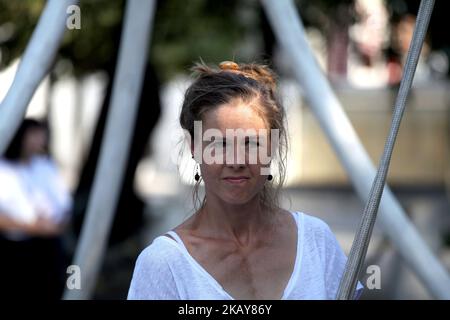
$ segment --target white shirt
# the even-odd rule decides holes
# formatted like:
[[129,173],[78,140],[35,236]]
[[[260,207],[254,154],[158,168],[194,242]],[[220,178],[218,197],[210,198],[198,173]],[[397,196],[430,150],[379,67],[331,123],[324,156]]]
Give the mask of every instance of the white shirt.
[[14,165],[6,161],[0,160],[0,214],[4,215],[11,219],[13,219],[18,222],[27,223],[31,224],[31,223],[35,222],[36,218],[35,210],[29,200],[22,183],[17,169]]
[[[142,251],[137,260],[133,276],[128,293],[128,299],[167,300],[233,300],[232,296],[191,256],[178,235],[171,230],[169,234],[175,237],[176,241],[165,236],[160,236],[154,239],[150,245]],[[347,258],[329,227],[326,223],[315,217],[299,212],[292,212],[297,225],[298,235],[296,258],[293,271],[281,299],[291,300],[304,299],[335,299]],[[359,282],[355,296],[358,299],[362,292],[363,287]]]
[[[47,157],[41,156],[35,156],[26,164],[7,161],[0,159],[0,213],[20,223],[30,224],[36,221],[39,215],[49,219],[56,223],[62,222],[70,211],[72,204],[72,199],[68,190],[60,177],[56,166],[53,161]],[[23,238],[18,232],[8,232],[9,238]]]

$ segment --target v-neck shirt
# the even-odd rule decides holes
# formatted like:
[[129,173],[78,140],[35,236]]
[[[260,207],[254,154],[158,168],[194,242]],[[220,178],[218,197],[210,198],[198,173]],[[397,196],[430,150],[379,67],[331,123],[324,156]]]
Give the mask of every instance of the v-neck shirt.
[[[166,233],[175,239],[163,235],[156,237],[150,245],[142,251],[137,260],[128,294],[128,299],[169,300],[235,300],[210,273],[203,268],[191,255],[182,240],[175,231],[170,231]],[[336,238],[327,224],[320,219],[301,212],[291,212],[297,225],[297,247],[293,271],[283,292],[281,300],[315,299],[334,299],[344,270],[347,258]],[[359,282],[355,298],[359,298],[363,288]]]

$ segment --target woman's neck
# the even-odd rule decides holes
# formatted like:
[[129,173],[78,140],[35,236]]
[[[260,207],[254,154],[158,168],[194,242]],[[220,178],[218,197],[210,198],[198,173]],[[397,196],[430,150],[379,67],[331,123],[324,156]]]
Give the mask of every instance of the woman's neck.
[[19,163],[24,164],[28,164],[30,163],[32,158],[33,158],[33,155],[25,152],[22,152],[19,159],[18,160]]
[[194,220],[195,229],[209,230],[207,233],[214,237],[229,239],[237,242],[242,245],[247,245],[257,239],[259,235],[269,231],[274,224],[275,213],[262,206],[260,200],[257,196],[245,204],[230,204],[212,196],[208,196],[204,206],[198,211]]

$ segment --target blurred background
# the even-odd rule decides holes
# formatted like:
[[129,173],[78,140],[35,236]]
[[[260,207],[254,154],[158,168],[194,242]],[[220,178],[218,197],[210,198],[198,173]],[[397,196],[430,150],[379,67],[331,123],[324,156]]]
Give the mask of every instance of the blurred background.
[[[155,237],[178,224],[192,212],[193,163],[178,161],[181,133],[177,120],[184,92],[190,82],[189,67],[200,58],[210,64],[232,59],[238,62],[267,61],[280,76],[280,88],[287,113],[291,148],[288,160],[287,180],[283,202],[286,209],[302,211],[321,218],[329,224],[344,249],[348,253],[365,205],[356,195],[342,167],[308,106],[304,103],[302,91],[294,79],[289,62],[279,48],[260,4],[252,0],[190,0],[158,1],[144,81],[128,164],[106,254],[93,299],[122,299],[126,297],[136,257]],[[70,260],[75,250],[95,172],[107,114],[119,44],[125,2],[121,0],[80,0],[81,29],[67,30],[51,71],[39,87],[28,107],[26,116],[47,121],[51,130],[50,151],[74,199],[71,224],[64,234],[64,247]],[[305,25],[310,44],[323,71],[327,76],[362,142],[376,165],[382,153],[402,72],[402,68],[412,34],[419,0],[297,0],[296,5]],[[450,107],[449,82],[450,34],[446,31],[450,2],[437,1],[392,159],[388,181],[394,193],[428,245],[450,271]],[[0,101],[4,98],[13,80],[19,62],[45,4],[43,0],[0,0]],[[431,299],[429,293],[404,263],[390,242],[376,224],[365,265],[377,264],[381,269],[381,290],[365,290],[362,299]]]

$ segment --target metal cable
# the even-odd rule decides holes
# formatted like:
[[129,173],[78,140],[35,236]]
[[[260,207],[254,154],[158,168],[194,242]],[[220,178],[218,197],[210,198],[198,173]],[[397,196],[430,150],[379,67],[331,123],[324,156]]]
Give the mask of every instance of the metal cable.
[[391,157],[394,145],[404,111],[408,94],[411,87],[415,71],[434,5],[435,0],[422,0],[420,4],[415,27],[411,43],[409,49],[399,90],[396,100],[391,127],[375,179],[370,192],[368,201],[365,206],[363,215],[348,258],[343,276],[341,280],[336,299],[341,300],[353,299],[355,294],[356,286],[364,261],[372,232],[375,222],[380,201],[383,191]]

